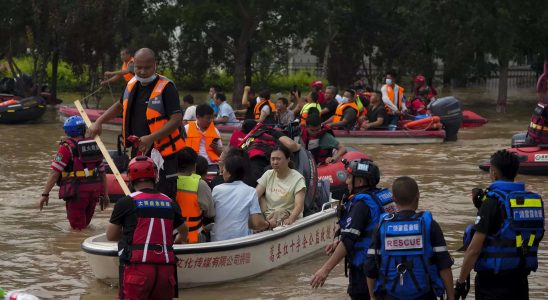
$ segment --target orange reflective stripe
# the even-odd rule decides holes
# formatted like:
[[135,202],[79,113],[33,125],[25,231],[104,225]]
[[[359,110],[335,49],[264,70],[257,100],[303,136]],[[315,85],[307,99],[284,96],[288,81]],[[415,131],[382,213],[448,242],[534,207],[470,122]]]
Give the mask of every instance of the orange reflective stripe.
[[213,148],[210,146],[214,139],[221,139],[212,121],[206,131],[202,133],[198,128],[195,121],[191,121],[187,123],[189,124],[188,129],[187,135],[186,142],[189,147],[193,148],[196,153],[200,153],[200,143],[203,137],[205,139],[206,151],[210,160],[214,162],[219,161],[219,157]]
[[[163,101],[161,96],[164,89],[170,81],[170,80],[161,75],[150,96],[146,112],[146,119],[150,132],[153,133],[161,129],[167,123],[169,119],[163,111]],[[154,142],[154,147],[165,157],[175,153],[182,149],[185,145],[178,127],[171,134],[161,139]],[[124,92],[123,107],[123,112],[122,133],[124,144],[127,148],[126,142],[127,128],[126,129],[127,116],[127,112],[129,104],[129,97],[137,81],[134,77],[128,83]],[[158,107],[161,107],[162,112],[157,111]]]

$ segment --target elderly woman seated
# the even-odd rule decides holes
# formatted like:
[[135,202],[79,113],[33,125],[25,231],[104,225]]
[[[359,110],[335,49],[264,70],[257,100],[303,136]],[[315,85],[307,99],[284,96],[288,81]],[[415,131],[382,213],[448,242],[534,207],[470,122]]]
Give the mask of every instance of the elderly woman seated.
[[270,161],[272,169],[265,172],[257,181],[256,191],[263,212],[269,222],[281,222],[285,225],[291,224],[303,216],[304,203],[306,190],[305,178],[297,171],[292,169],[291,152],[284,145],[278,145],[271,153]]
[[246,236],[252,233],[252,230],[267,230],[272,228],[276,225],[275,221],[267,221],[263,216],[258,202],[258,198],[255,189],[249,186],[242,181],[244,177],[246,166],[250,163],[244,158],[237,155],[233,155],[226,158],[222,167],[222,173],[225,183],[215,186],[212,192],[213,200],[216,211],[215,223],[211,232],[211,241],[218,241],[236,238]]

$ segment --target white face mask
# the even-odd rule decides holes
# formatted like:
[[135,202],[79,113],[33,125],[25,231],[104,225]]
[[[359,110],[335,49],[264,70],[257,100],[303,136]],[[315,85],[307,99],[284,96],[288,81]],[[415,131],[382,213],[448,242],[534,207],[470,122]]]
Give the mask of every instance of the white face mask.
[[385,84],[392,85],[392,79],[387,78],[385,82],[387,83]]
[[342,97],[342,98],[341,102],[344,103],[348,102],[349,99],[346,97]]
[[142,84],[147,84],[155,80],[157,76],[156,74],[153,75],[149,77],[145,78],[143,78],[135,74],[135,79],[139,81]]

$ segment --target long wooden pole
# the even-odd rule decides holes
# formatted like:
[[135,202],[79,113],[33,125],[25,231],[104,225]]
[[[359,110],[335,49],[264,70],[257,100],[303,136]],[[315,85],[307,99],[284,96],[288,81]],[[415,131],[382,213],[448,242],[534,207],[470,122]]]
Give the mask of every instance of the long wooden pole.
[[[116,179],[120,185],[125,194],[128,195],[131,193],[126,183],[121,176],[120,173],[107,150],[99,135],[95,136],[95,140],[101,151],[104,157],[112,171]],[[84,109],[79,99],[73,102],[84,120],[88,128],[92,126],[92,123]]]

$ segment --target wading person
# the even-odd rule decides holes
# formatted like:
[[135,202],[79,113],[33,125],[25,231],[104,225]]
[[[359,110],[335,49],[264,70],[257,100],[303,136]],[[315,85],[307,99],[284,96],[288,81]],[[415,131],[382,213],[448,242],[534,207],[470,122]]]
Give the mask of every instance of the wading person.
[[363,270],[363,266],[371,240],[372,235],[378,225],[381,214],[395,211],[395,207],[390,190],[377,188],[380,178],[380,170],[374,163],[368,160],[354,160],[346,164],[347,175],[346,182],[351,195],[349,199],[345,199],[339,215],[339,231],[334,241],[326,247],[326,254],[331,256],[324,264],[311,278],[310,285],[314,288],[322,286],[333,268],[346,257],[345,275],[348,269],[349,284],[346,291],[352,299],[369,299],[370,295]]
[[[177,203],[154,188],[159,173],[152,159],[144,156],[138,156],[131,160],[128,169],[128,176],[134,192],[128,196],[117,201],[114,208],[106,232],[107,239],[111,241],[118,241],[118,250],[120,265],[119,299],[171,299],[177,294],[176,269],[176,259],[173,249],[173,243],[186,242],[188,229],[184,221]],[[172,232],[177,228],[178,234],[174,241]]]
[[380,224],[373,236],[364,267],[366,274],[371,299],[400,299],[435,300],[442,296],[446,289],[448,300],[454,299],[453,280],[451,269],[453,261],[448,251],[442,231],[438,223],[432,219],[430,211],[416,212],[420,196],[418,186],[414,179],[404,176],[396,179],[392,186],[393,197],[397,207],[397,212],[380,216]]
[[479,197],[482,202],[473,228],[474,232],[465,254],[459,277],[457,279],[455,288],[457,297],[465,297],[468,291],[466,281],[472,269],[476,270],[475,285],[475,297],[480,300],[485,299],[509,300],[514,299],[529,299],[528,290],[528,276],[531,271],[536,271],[538,267],[538,247],[544,233],[544,205],[540,195],[525,190],[525,184],[521,182],[514,182],[519,166],[519,160],[516,155],[505,150],[501,150],[494,153],[491,157],[490,177],[493,181],[484,195]]
[[147,48],[142,48],[136,52],[134,60],[135,75],[128,83],[120,101],[115,103],[102,115],[96,121],[90,129],[91,136],[100,135],[102,130],[102,124],[120,115],[123,117],[122,130],[124,145],[128,147],[127,136],[134,135],[139,137],[139,149],[133,148],[132,157],[136,155],[138,149],[149,156],[155,153],[159,153],[163,160],[158,187],[159,191],[174,199],[176,194],[177,153],[185,146],[180,130],[182,117],[178,93],[173,83],[167,78],[156,73],[156,61],[154,52]]
[[59,183],[59,198],[65,201],[67,216],[71,227],[78,230],[83,229],[89,225],[94,214],[97,202],[102,201],[101,205],[108,205],[109,201],[103,163],[103,156],[94,140],[84,138],[86,127],[84,120],[79,116],[71,116],[64,123],[64,130],[68,138],[62,142],[51,164],[51,170],[39,202],[40,210],[48,204],[50,191],[57,182]]

